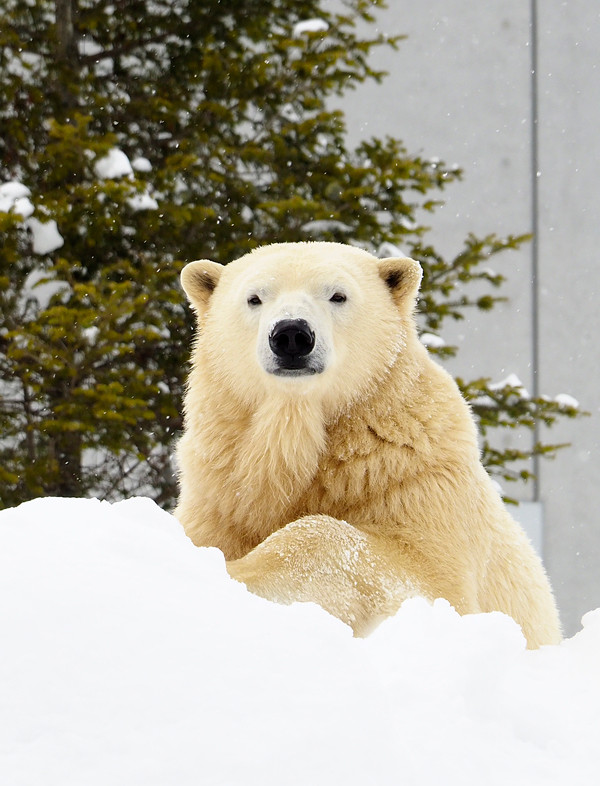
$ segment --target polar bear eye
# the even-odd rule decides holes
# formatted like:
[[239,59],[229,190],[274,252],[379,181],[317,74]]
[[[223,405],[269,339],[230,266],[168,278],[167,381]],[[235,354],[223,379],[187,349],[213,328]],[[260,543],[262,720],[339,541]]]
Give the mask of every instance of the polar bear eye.
[[262,302],[258,295],[251,295],[247,300],[248,305],[253,306],[258,306],[262,304]]
[[331,296],[330,301],[330,302],[337,303],[343,303],[347,301],[346,295],[340,292],[336,292]]

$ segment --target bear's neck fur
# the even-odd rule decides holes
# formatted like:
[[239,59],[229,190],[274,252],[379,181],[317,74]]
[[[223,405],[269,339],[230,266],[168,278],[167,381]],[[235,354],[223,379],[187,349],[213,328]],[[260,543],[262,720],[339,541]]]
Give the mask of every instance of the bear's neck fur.
[[178,448],[180,463],[187,471],[180,477],[181,495],[176,513],[188,534],[197,545],[218,546],[228,559],[240,557],[286,523],[286,515],[314,478],[320,458],[326,448],[326,429],[321,405],[308,397],[279,396],[267,398],[251,409],[234,395],[225,392],[217,398],[209,398],[203,391],[215,390],[215,386],[207,383],[208,366],[197,362],[186,401],[186,430]]
[[[326,412],[322,402],[309,396],[285,395],[268,398],[251,409],[225,392],[216,399],[203,396],[201,390],[215,390],[215,385],[205,385],[206,364],[197,363],[188,395],[195,396],[186,409],[190,418],[179,448],[188,471],[181,479],[181,497],[178,511],[188,510],[188,519],[181,522],[196,545],[218,546],[229,560],[240,557],[290,521],[312,512],[350,518],[373,472],[378,472],[382,498],[388,485],[398,486],[406,469],[418,472],[421,463],[417,454],[428,450],[431,432],[444,444],[443,455],[466,443],[476,452],[476,439],[468,412],[457,390],[454,396],[461,402],[465,417],[456,418],[457,406],[453,401],[453,422],[444,421],[449,406],[439,398],[441,389],[447,390],[447,384],[436,385],[435,380],[447,373],[432,362],[416,338],[408,356],[399,357],[384,377],[338,413]],[[438,422],[424,429],[413,412],[437,412]],[[341,430],[345,438],[340,442],[336,436]],[[367,528],[372,522],[354,522]],[[421,406],[425,396],[430,406]],[[424,378],[435,381],[424,386]],[[187,474],[195,483],[190,487]],[[382,442],[389,448],[381,451]]]
[[[236,490],[236,505],[232,515],[245,523],[245,528],[257,533],[262,541],[265,523],[270,532],[282,525],[278,523],[314,478],[319,459],[326,447],[326,434],[321,406],[305,397],[298,399],[287,397],[278,400],[265,401],[248,419],[247,428],[236,437],[227,483]],[[262,521],[257,520],[261,514]]]

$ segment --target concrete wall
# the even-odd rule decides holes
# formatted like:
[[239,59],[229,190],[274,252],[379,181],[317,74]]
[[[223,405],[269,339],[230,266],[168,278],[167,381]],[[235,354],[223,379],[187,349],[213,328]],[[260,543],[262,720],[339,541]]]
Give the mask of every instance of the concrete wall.
[[536,242],[515,253],[501,255],[491,265],[509,277],[505,292],[510,300],[490,314],[476,314],[444,331],[444,338],[461,347],[458,357],[447,364],[450,371],[470,378],[484,374],[498,380],[514,371],[528,388],[552,396],[570,392],[592,416],[560,425],[543,436],[554,442],[572,442],[554,461],[541,460],[537,490],[530,485],[519,489],[522,499],[539,501],[544,509],[543,554],[558,600],[567,634],[578,630],[581,614],[600,605],[600,483],[597,452],[600,441],[599,355],[596,343],[600,330],[597,290],[600,285],[599,233],[600,213],[600,3],[596,0],[489,0],[484,3],[462,0],[388,0],[391,8],[378,14],[378,29],[409,35],[397,51],[378,52],[372,62],[390,73],[382,86],[368,85],[351,94],[344,103],[351,141],[388,134],[401,138],[410,150],[458,164],[465,170],[465,180],[446,189],[445,206],[429,219],[434,247],[449,254],[458,250],[468,233],[520,233],[537,229]]

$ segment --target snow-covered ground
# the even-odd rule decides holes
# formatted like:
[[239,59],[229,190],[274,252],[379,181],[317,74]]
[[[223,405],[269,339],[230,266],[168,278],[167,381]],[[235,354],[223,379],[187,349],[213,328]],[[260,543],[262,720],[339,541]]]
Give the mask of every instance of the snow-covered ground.
[[314,605],[278,606],[253,596],[227,576],[220,551],[194,548],[173,518],[144,498],[109,505],[95,500],[40,499],[0,513],[0,782],[9,786],[154,786],[271,786],[432,785],[540,786],[600,783],[600,610],[586,614],[583,631],[561,645],[528,652],[516,623],[500,613],[459,617],[446,602],[409,601],[366,640],[353,639],[349,629]]

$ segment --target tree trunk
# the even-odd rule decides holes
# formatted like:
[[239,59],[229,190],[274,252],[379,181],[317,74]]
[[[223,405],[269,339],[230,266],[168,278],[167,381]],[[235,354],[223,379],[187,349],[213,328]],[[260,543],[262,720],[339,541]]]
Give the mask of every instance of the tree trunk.
[[71,111],[77,107],[77,91],[74,87],[77,83],[79,67],[79,56],[75,26],[76,0],[55,0],[56,30],[56,41],[55,46],[56,64],[55,91],[59,97],[65,111],[65,117],[61,118],[57,113],[57,119],[71,121]]
[[56,485],[51,493],[61,497],[74,497],[82,495],[81,480],[81,434],[67,431],[56,435],[54,442],[54,451],[57,464],[57,472]]
[[57,59],[62,62],[71,66],[75,64],[77,60],[77,47],[75,38],[74,17],[74,0],[55,0],[56,28],[56,51]]

